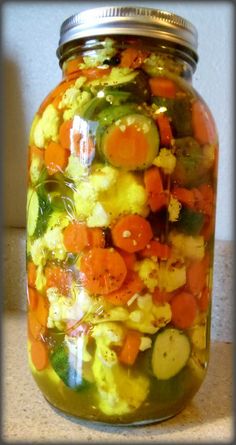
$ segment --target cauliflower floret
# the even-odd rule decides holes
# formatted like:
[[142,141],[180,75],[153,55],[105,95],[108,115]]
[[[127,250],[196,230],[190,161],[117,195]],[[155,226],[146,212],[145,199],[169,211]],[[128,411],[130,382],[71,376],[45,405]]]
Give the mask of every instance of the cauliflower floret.
[[42,267],[41,265],[37,267],[36,274],[36,278],[35,283],[36,289],[40,292],[42,292],[44,289],[46,285],[46,278],[45,278],[43,266]]
[[150,259],[147,258],[142,261],[136,263],[135,270],[137,270],[139,275],[141,279],[149,290],[153,292],[156,287],[158,286],[159,280],[159,274],[158,276],[159,268],[158,263],[156,263]]
[[50,303],[49,311],[48,320],[47,324],[48,328],[56,327],[63,330],[65,324],[71,320],[80,321],[89,310],[92,305],[92,301],[91,299],[84,289],[78,288],[75,283],[72,287],[71,297],[66,297],[60,294],[57,288],[47,288],[47,296]]
[[34,156],[31,162],[30,167],[30,177],[32,184],[36,184],[38,181],[39,180],[42,169],[43,163],[43,159],[38,156]]
[[190,332],[190,337],[193,344],[196,348],[201,349],[205,349],[206,347],[206,326],[202,325],[193,327]]
[[115,47],[114,46],[114,40],[113,40],[109,38],[105,38],[104,43],[103,41],[104,49],[102,49],[96,50],[96,54],[83,57],[83,62],[79,64],[80,69],[85,69],[93,67],[98,67],[96,66],[102,65],[105,60],[115,55],[116,51]]
[[117,180],[119,175],[119,171],[116,169],[110,166],[106,166],[101,168],[96,169],[92,175],[91,176],[91,182],[93,186],[96,190],[98,192],[100,192],[108,190],[115,184]]
[[50,229],[54,228],[55,227],[59,227],[62,229],[63,229],[68,225],[70,221],[69,217],[66,213],[59,211],[54,211],[50,216],[48,222],[47,228]]
[[111,219],[107,212],[104,209],[102,205],[98,202],[97,202],[94,207],[91,215],[88,217],[87,222],[88,227],[105,227],[109,226]]
[[46,247],[45,243],[44,238],[41,237],[32,242],[31,247],[31,254],[32,260],[36,266],[42,266],[46,264]]
[[170,199],[168,206],[169,221],[174,222],[178,220],[181,207],[182,207],[180,202],[179,202],[176,197],[175,199],[171,194]]
[[186,282],[186,268],[184,264],[182,264],[178,266],[173,266],[173,262],[174,264],[176,260],[177,259],[174,258],[170,259],[166,262],[161,262],[159,266],[159,282],[158,287],[161,289],[165,289],[166,292],[171,292],[183,286]]
[[54,258],[61,260],[65,259],[66,255],[66,250],[63,241],[63,235],[60,227],[55,227],[47,230],[44,236],[45,245],[48,250],[52,252]]
[[129,316],[129,320],[126,321],[126,325],[131,328],[138,330],[144,333],[153,334],[157,332],[160,328],[164,326],[171,321],[171,307],[168,303],[157,305],[152,303],[152,296],[149,294],[145,294],[147,295],[138,297],[137,302],[138,308],[131,312]]
[[123,329],[119,324],[109,322],[94,326],[92,334],[96,341],[96,350],[92,368],[95,381],[98,389],[99,399],[99,407],[106,415],[120,415],[128,413],[138,408],[147,396],[149,388],[149,381],[146,377],[131,371],[128,375],[126,369],[121,366],[118,361],[116,352],[110,348],[113,345],[121,345],[124,338],[124,333]]
[[40,118],[36,124],[34,130],[34,142],[36,146],[40,148],[44,148],[45,144],[45,138],[43,130],[42,119]]
[[88,176],[89,171],[88,170],[88,166],[82,165],[79,157],[75,155],[71,155],[68,160],[68,164],[65,170],[65,174],[68,178],[72,179],[75,183]]
[[90,181],[89,178],[88,180],[81,182],[77,187],[75,192],[74,193],[74,199],[75,207],[78,217],[84,220],[85,220],[91,215],[96,204],[98,198],[97,193]]
[[203,146],[203,150],[202,165],[205,169],[210,169],[212,166],[215,160],[215,153],[216,149],[214,145],[213,145],[208,144]]
[[139,345],[139,350],[144,351],[148,349],[152,346],[152,339],[150,337],[142,336],[141,338],[140,347]]
[[99,200],[105,209],[106,212],[110,214],[112,219],[117,217],[121,214],[131,213],[135,213],[145,217],[149,212],[147,204],[147,195],[146,191],[144,187],[140,182],[138,178],[135,174],[128,172],[119,172],[119,177],[118,175],[117,181],[109,190],[103,193],[99,196]]
[[173,247],[174,254],[187,258],[192,259],[199,260],[203,259],[205,252],[204,244],[204,240],[203,236],[190,236],[175,232],[171,232],[169,235],[169,240]]
[[76,114],[80,115],[81,110],[83,106],[84,105],[91,99],[91,95],[89,92],[85,91],[81,91],[81,88],[85,81],[86,81],[86,77],[82,77],[76,81],[74,86],[71,87],[67,89],[63,95],[62,99],[59,104],[58,108],[61,109],[67,108],[66,109],[63,114],[63,118],[64,120],[68,120],[72,118]]
[[58,133],[60,121],[60,116],[58,110],[51,104],[49,104],[44,111],[41,118],[40,117],[35,125],[33,137],[35,145],[40,148],[44,147],[46,142],[51,139],[54,141],[58,141]]
[[112,219],[116,218],[123,213],[136,213],[146,217],[148,213],[147,196],[145,189],[136,175],[129,172],[122,172],[112,167],[106,166],[95,171],[87,178],[77,186],[74,196],[76,211],[78,217],[84,220],[88,219],[87,223],[90,227],[99,226],[108,226]]
[[60,120],[60,115],[57,109],[51,104],[49,104],[44,111],[42,115],[41,122],[42,122],[43,132],[46,140],[52,139],[53,141],[57,141],[58,137],[59,126]]
[[157,157],[154,159],[153,164],[157,166],[158,167],[162,168],[165,174],[172,174],[175,168],[176,164],[176,158],[172,152],[168,149],[166,148],[162,148],[159,153]]
[[176,260],[176,258],[173,258],[167,261],[156,263],[151,259],[148,258],[141,261],[136,264],[136,269],[138,272],[140,277],[151,292],[153,292],[156,287],[159,287],[160,289],[164,289],[168,292],[172,292],[185,284],[186,280],[186,268],[184,264],[177,266],[173,266],[173,264]]

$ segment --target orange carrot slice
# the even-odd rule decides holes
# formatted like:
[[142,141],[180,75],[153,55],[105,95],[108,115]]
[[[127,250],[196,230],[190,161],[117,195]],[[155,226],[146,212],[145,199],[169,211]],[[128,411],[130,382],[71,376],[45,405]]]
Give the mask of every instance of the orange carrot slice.
[[38,300],[38,295],[39,295],[35,288],[31,288],[33,287],[28,287],[28,301],[29,307],[31,310],[35,310],[37,308]]
[[139,273],[129,270],[128,271],[126,277],[121,287],[117,290],[110,293],[106,295],[106,299],[111,303],[114,305],[124,305],[131,299],[133,295],[140,292],[145,288],[144,284],[138,274]]
[[44,342],[37,340],[38,341],[33,341],[31,345],[31,358],[33,363],[35,367],[38,371],[41,371],[47,367],[49,362],[48,357],[48,352],[46,344]]
[[149,78],[149,82],[152,94],[155,96],[159,96],[169,98],[175,98],[178,89],[177,88],[176,84],[171,80],[167,78],[161,77],[154,77],[150,79]]
[[144,257],[150,257],[154,256],[159,258],[162,259],[166,259],[170,258],[171,254],[171,248],[167,244],[159,243],[161,242],[155,240],[151,240],[141,252],[140,250],[140,255]]
[[65,149],[70,149],[70,135],[73,122],[73,121],[71,118],[70,120],[64,121],[61,125],[59,131],[59,139],[61,146]]
[[130,253],[136,252],[143,249],[153,236],[152,230],[149,222],[142,217],[138,215],[128,215],[123,217],[116,223],[112,229],[112,237],[114,245]]
[[35,287],[36,275],[36,268],[35,264],[31,261],[29,263],[28,261],[27,268],[28,284],[31,287]]
[[202,312],[206,312],[209,306],[210,300],[210,289],[207,287],[205,287],[202,291],[202,292],[199,298],[197,298],[197,303],[200,311]]
[[122,52],[120,66],[123,67],[131,68],[135,69],[140,67],[148,56],[148,52],[138,49],[130,47],[129,47]]
[[47,266],[45,269],[46,285],[47,288],[54,287],[58,288],[59,292],[63,294],[63,295],[67,295],[69,292],[71,286],[72,280],[72,275],[71,271],[65,270],[59,266],[51,265],[52,266]]
[[127,269],[124,260],[118,252],[112,249],[98,248],[92,248],[89,252],[82,257],[80,262],[81,280],[85,288],[91,293],[105,295],[120,288],[127,274]]
[[157,115],[156,120],[156,121],[158,125],[160,137],[161,146],[170,146],[171,142],[171,141],[173,138],[172,131],[169,119],[165,114],[161,113]]
[[118,355],[118,358],[121,363],[128,365],[133,365],[138,355],[141,342],[141,333],[137,331],[128,331],[121,349]]
[[162,180],[159,168],[154,166],[145,171],[144,176],[144,180],[145,186],[148,196],[148,202],[152,211],[155,212],[168,205],[169,198],[167,193],[164,191],[163,186]]
[[194,208],[195,202],[195,196],[193,190],[186,189],[186,188],[177,187],[173,189],[171,193],[172,193],[173,197],[174,197],[177,199],[183,204],[192,209]]
[[86,247],[104,247],[105,241],[104,235],[102,229],[96,228],[88,228],[85,223],[72,222],[65,229],[63,233],[63,241],[67,251],[74,253],[79,253]]
[[198,99],[192,105],[192,122],[194,137],[200,144],[212,144],[216,143],[217,139],[217,133],[215,124],[212,116],[207,106],[203,101]]
[[172,321],[173,325],[178,328],[182,329],[186,329],[191,327],[197,314],[197,304],[196,300],[192,294],[187,292],[183,292],[179,293],[173,297],[171,301]]
[[70,154],[69,150],[64,149],[60,144],[54,142],[50,142],[46,148],[45,151],[45,163],[49,175],[52,175],[58,172],[58,171],[62,172],[64,171],[66,167],[68,162],[68,158]]
[[44,334],[45,330],[45,328],[41,325],[37,319],[35,312],[31,311],[28,311],[28,334],[30,339],[40,339],[43,334]]

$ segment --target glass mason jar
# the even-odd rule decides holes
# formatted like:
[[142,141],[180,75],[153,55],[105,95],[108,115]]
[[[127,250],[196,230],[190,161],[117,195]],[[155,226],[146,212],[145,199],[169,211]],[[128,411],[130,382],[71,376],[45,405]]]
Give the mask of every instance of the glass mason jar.
[[197,31],[189,22],[170,13],[144,8],[105,7],[87,11],[67,19],[61,27],[61,36],[57,53],[63,73],[62,81],[44,100],[35,115],[30,132],[29,149],[27,215],[28,335],[29,362],[34,379],[45,397],[53,406],[73,417],[114,424],[139,424],[163,420],[181,411],[197,392],[205,376],[209,357],[210,325],[218,147],[217,134],[213,118],[205,102],[192,86],[192,78],[197,62]]

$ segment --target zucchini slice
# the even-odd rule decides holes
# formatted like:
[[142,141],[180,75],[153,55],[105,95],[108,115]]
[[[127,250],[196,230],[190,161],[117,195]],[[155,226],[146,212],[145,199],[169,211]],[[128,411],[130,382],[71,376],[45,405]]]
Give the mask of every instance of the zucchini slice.
[[129,170],[141,170],[150,166],[157,155],[159,148],[159,134],[155,123],[151,118],[141,114],[134,113],[126,116],[124,116],[116,121],[106,130],[101,138],[99,150],[104,157],[112,166]]
[[30,189],[28,192],[27,201],[27,231],[29,236],[33,236],[36,229],[40,206],[39,205],[39,200],[38,195],[35,190]]
[[191,351],[190,342],[188,338],[182,331],[172,328],[167,328],[161,332],[157,335],[153,349],[152,360],[152,366],[153,372],[156,377],[161,380],[167,380],[173,377],[180,372],[182,368],[186,365],[190,356]]

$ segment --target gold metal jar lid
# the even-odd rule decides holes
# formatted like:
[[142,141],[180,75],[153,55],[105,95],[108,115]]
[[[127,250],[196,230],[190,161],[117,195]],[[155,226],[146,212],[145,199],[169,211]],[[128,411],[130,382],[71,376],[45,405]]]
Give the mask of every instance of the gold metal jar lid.
[[72,16],[65,20],[61,25],[59,45],[57,52],[59,58],[63,47],[67,43],[79,39],[104,35],[113,35],[118,34],[143,36],[160,39],[178,44],[185,48],[190,50],[197,60],[197,45],[198,36],[197,31],[193,24],[180,16],[167,11],[156,9],[140,7],[110,6],[105,6],[86,10]]

